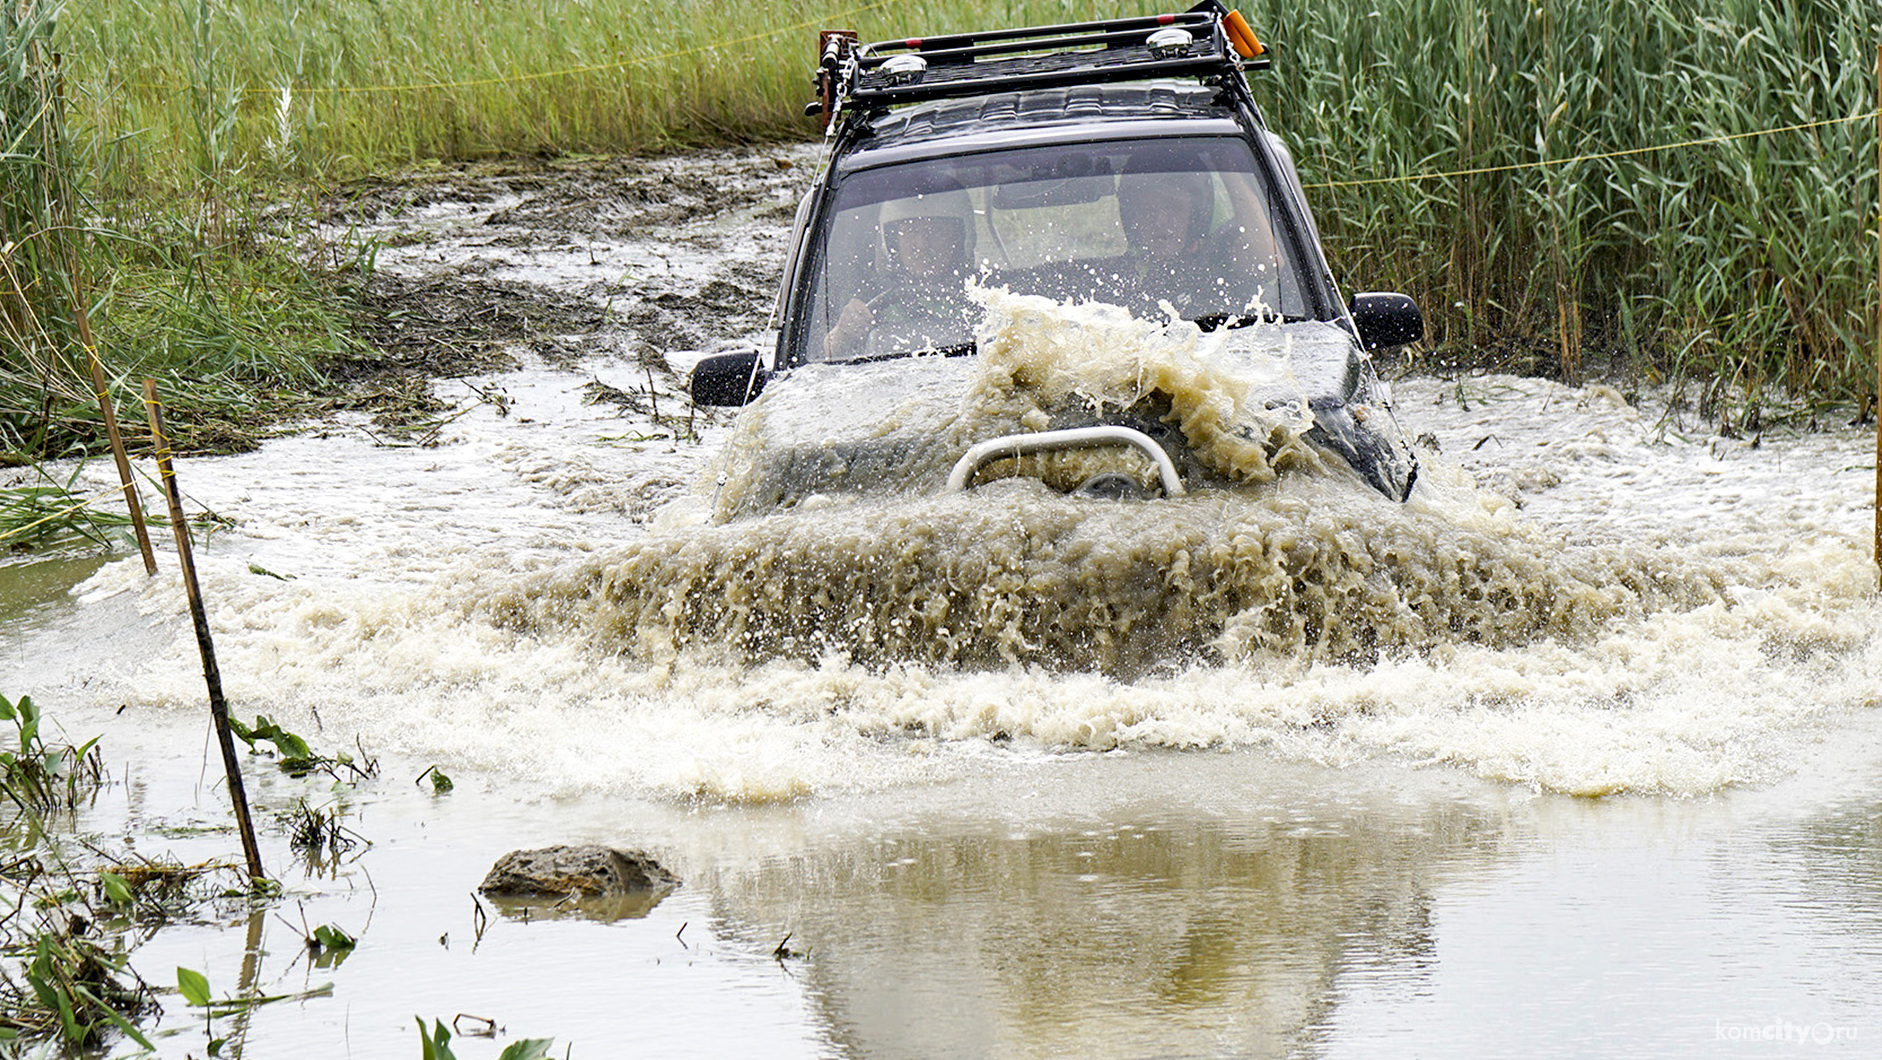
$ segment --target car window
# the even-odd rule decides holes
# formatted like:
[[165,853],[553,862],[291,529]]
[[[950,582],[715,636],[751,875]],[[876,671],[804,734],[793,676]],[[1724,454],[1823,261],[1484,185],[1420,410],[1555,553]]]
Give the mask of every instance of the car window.
[[919,161],[855,172],[841,179],[826,226],[822,257],[813,259],[808,320],[801,335],[807,360],[840,360],[956,346],[970,342],[976,314],[963,293],[967,276],[1020,293],[1120,305],[1143,317],[1161,317],[1164,305],[1190,320],[1226,316],[1304,317],[1309,314],[1299,263],[1290,260],[1275,224],[1285,213],[1274,190],[1263,181],[1248,143],[1235,137],[1189,137],[1025,148]]

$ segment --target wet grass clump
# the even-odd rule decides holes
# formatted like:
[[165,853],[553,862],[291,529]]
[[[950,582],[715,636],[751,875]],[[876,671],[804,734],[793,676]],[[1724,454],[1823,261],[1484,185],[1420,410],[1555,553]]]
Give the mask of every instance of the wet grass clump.
[[0,695],[0,722],[10,723],[14,730],[5,747],[0,747],[0,794],[22,813],[39,814],[77,807],[97,789],[104,776],[95,738],[77,747],[66,744],[47,744],[42,732],[43,713],[30,697],[20,697],[16,703]]
[[131,519],[123,511],[102,507],[121,492],[113,490],[93,495],[81,495],[72,489],[80,472],[73,470],[62,483],[40,469],[36,469],[39,481],[0,487],[0,554],[38,551],[74,546],[110,547],[127,531]]

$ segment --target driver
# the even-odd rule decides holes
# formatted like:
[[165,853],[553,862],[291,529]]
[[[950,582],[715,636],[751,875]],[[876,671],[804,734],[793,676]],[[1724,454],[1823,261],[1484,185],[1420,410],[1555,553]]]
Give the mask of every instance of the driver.
[[887,267],[876,280],[845,305],[826,337],[826,357],[837,360],[896,350],[911,350],[963,341],[968,321],[962,287],[968,272],[968,248],[973,226],[973,211],[967,193],[956,185],[885,203],[880,216],[879,253]]

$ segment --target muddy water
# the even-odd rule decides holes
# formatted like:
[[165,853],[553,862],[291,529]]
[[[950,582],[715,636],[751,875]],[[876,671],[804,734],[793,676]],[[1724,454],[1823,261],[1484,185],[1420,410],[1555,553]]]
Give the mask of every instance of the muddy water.
[[[516,368],[432,386],[459,411],[430,446],[388,447],[373,423],[345,418],[247,455],[183,464],[190,502],[228,519],[200,560],[225,680],[239,714],[267,713],[332,750],[359,743],[382,757],[384,779],[350,790],[255,770],[269,862],[293,900],[276,917],[215,908],[143,941],[133,963],[159,986],[191,966],[222,991],[332,992],[261,1008],[237,1030],[248,1055],[412,1055],[412,1017],[490,1016],[506,1030],[457,1054],[494,1056],[509,1038],[553,1036],[580,1055],[1035,1056],[1870,1055],[1882,972],[1878,607],[1867,553],[1868,439],[1843,428],[1719,440],[1653,402],[1513,377],[1397,382],[1400,421],[1425,440],[1420,490],[1402,507],[1309,460],[1215,494],[1141,505],[1071,500],[1015,479],[962,496],[806,497],[785,513],[715,514],[713,492],[747,422],[686,415],[674,389],[692,358],[763,339],[761,303],[807,152],[638,163],[585,173],[480,171],[360,200],[358,222],[390,235],[379,264],[415,291],[536,289],[529,304],[603,305],[602,323],[568,312],[500,347]],[[75,737],[101,733],[115,779],[84,822],[108,844],[195,861],[234,853],[200,719],[202,694],[172,562],[151,581],[133,559],[0,570],[0,689],[35,695]],[[469,891],[504,849],[583,839],[649,848],[687,882],[644,915],[615,921],[494,909],[480,936]],[[295,855],[272,817],[301,799],[342,805],[370,846],[324,861]],[[314,968],[294,930],[302,915],[362,937],[340,966]],[[165,1056],[202,1055],[206,1034],[172,995],[158,1027]],[[459,781],[444,797],[410,784],[433,764]]]

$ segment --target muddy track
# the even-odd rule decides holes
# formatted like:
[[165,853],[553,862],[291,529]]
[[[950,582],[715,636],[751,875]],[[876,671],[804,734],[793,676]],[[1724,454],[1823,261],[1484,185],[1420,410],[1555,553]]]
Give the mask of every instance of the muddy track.
[[813,147],[793,145],[756,150],[702,152],[656,159],[596,158],[470,164],[360,182],[322,201],[326,230],[371,242],[373,267],[357,298],[357,330],[378,352],[335,368],[340,383],[375,386],[387,377],[446,378],[499,370],[532,359],[569,368],[589,356],[625,357],[646,367],[651,385],[663,393],[679,391],[692,361],[712,350],[769,341],[763,334],[775,297],[791,215],[815,165]]

